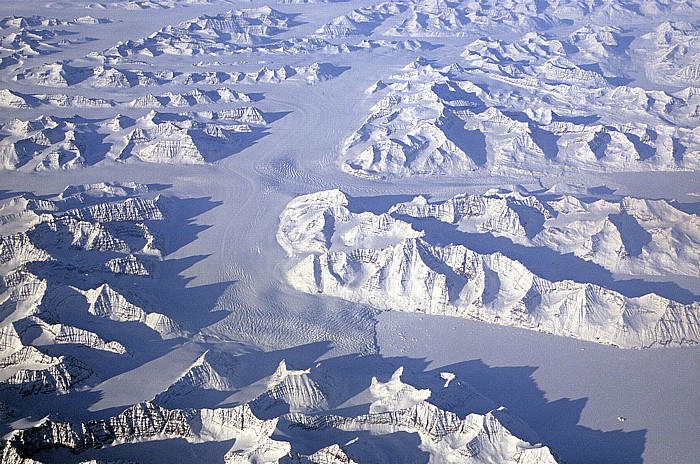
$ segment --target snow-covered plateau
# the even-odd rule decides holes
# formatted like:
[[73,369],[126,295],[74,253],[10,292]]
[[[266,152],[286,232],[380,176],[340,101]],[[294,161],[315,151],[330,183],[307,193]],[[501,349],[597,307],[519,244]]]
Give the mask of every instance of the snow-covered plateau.
[[0,5],[0,463],[346,463],[696,463],[700,454],[700,150],[700,3],[696,0],[34,0]]

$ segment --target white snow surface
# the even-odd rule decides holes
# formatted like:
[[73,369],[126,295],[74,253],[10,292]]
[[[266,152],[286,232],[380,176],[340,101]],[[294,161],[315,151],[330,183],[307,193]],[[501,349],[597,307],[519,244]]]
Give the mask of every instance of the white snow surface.
[[[486,237],[478,248],[487,248],[495,235],[510,238],[515,246],[531,235],[525,228],[542,219],[542,226],[559,211],[547,209],[536,197],[509,193],[483,196],[459,196],[439,204],[428,204],[422,196],[411,202],[392,206],[388,212],[377,215],[370,212],[355,214],[347,210],[348,199],[341,191],[333,190],[303,196],[292,201],[281,215],[278,240],[295,260],[286,275],[292,286],[307,293],[323,293],[384,309],[454,315],[498,324],[522,327],[623,347],[696,345],[700,342],[699,303],[684,304],[650,292],[634,298],[595,283],[596,277],[577,274],[571,279],[552,280],[547,270],[530,271],[527,266],[537,255],[536,243],[558,256],[563,248],[553,230],[553,239],[532,240],[533,253],[515,248],[487,253],[470,249],[470,241]],[[609,235],[618,237],[614,258],[622,259],[629,250],[623,247],[639,246],[635,238],[622,238],[635,233],[628,224],[607,234],[594,228],[589,231],[586,222],[564,224],[569,236],[584,235],[582,242],[592,243],[592,262],[611,261]],[[643,222],[654,223],[649,205],[626,197],[621,204],[632,212],[631,222],[643,230],[633,217],[642,218]],[[698,222],[696,216],[691,216],[690,237],[675,233],[694,253],[698,248],[695,236]],[[589,213],[576,198],[552,199],[553,204],[579,205],[578,213]],[[428,226],[429,222],[408,222],[415,219],[433,218],[460,227]],[[671,216],[663,223],[670,224],[674,213],[670,206],[652,205],[657,212]],[[656,228],[656,241],[666,244],[665,234]],[[696,276],[697,259],[689,262],[690,275]],[[479,232],[476,236],[460,236],[460,230]],[[683,245],[675,245],[670,253],[682,251]],[[595,257],[598,250],[608,258]],[[653,242],[650,249],[659,247]]]
[[700,339],[700,4],[695,0],[507,0],[250,0],[36,0],[0,3],[0,431],[3,463],[264,462],[293,463],[442,462],[695,462],[700,454],[698,343]]

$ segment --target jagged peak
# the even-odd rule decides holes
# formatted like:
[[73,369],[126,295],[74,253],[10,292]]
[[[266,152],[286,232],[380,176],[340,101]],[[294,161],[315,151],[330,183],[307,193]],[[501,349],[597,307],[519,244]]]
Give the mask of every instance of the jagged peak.
[[391,378],[388,382],[384,383],[379,382],[376,377],[373,377],[369,389],[370,393],[375,400],[370,404],[370,413],[377,413],[389,411],[394,411],[409,408],[426,400],[432,395],[430,389],[419,390],[412,386],[403,382],[401,378],[403,374],[403,366],[400,366],[393,374]]
[[267,382],[268,386],[272,387],[281,383],[285,381],[288,377],[309,375],[311,369],[301,370],[291,370],[287,368],[286,360],[282,359],[278,365],[275,371],[269,378]]

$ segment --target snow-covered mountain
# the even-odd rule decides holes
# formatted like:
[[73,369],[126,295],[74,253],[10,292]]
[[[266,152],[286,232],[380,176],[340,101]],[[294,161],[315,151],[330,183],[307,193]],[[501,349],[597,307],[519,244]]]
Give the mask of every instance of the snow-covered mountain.
[[[267,122],[265,115],[256,107],[237,107],[233,109],[216,112],[198,112],[194,114],[180,114],[152,111],[135,120],[119,115],[111,119],[98,121],[79,118],[67,118],[41,117],[34,120],[11,120],[0,128],[5,137],[0,143],[0,167],[8,170],[39,171],[80,168],[111,160],[126,160],[133,156],[143,161],[154,163],[181,164],[203,164],[230,155],[262,135]],[[155,97],[137,99],[132,106],[141,107],[155,106],[160,101]]]
[[[338,297],[383,309],[452,315],[503,325],[515,326],[623,347],[696,345],[700,342],[699,303],[684,304],[647,291],[642,296],[629,296],[615,289],[614,280],[597,277],[597,266],[586,266],[584,259],[607,264],[615,270],[634,271],[635,255],[657,255],[647,261],[679,264],[673,271],[697,275],[697,261],[692,255],[697,249],[697,216],[687,215],[662,202],[652,203],[626,198],[609,215],[597,209],[601,202],[591,204],[588,210],[576,198],[555,199],[543,205],[537,198],[511,194],[461,196],[439,204],[430,204],[422,197],[394,207],[386,213],[350,212],[348,198],[341,191],[333,190],[302,196],[290,202],[281,216],[277,240],[293,259],[286,278],[298,290]],[[538,265],[540,249],[548,250],[548,268]],[[674,216],[679,219],[686,231],[671,232]],[[670,226],[665,233],[652,211],[667,217],[661,221]],[[690,255],[684,265],[673,254],[684,255],[683,246]],[[578,266],[586,271],[564,271],[564,266]],[[669,246],[668,237],[675,235],[681,242]],[[582,218],[574,222],[563,218],[569,213]],[[497,236],[511,239],[498,247]],[[576,247],[575,243],[591,245],[588,250]],[[572,252],[586,257],[566,257]],[[655,233],[648,233],[639,220]],[[648,237],[648,244],[639,240]]]
[[[60,422],[47,418],[31,428],[15,432],[8,438],[3,450],[3,462],[20,463],[39,453],[48,456],[57,449],[66,448],[79,455],[93,448],[109,448],[133,442],[158,442],[178,437],[189,443],[235,440],[224,457],[224,462],[345,463],[385,457],[388,450],[372,449],[377,437],[405,432],[418,434],[420,441],[415,450],[403,449],[404,455],[419,451],[428,452],[428,462],[460,462],[483,463],[489,462],[552,463],[558,462],[548,447],[518,438],[517,434],[537,435],[501,407],[484,414],[472,413],[462,416],[431,404],[431,389],[418,389],[402,381],[403,367],[399,367],[386,383],[372,377],[370,386],[360,395],[370,411],[366,414],[343,416],[321,412],[311,413],[309,407],[314,400],[325,400],[320,388],[311,378],[320,376],[325,379],[324,389],[341,379],[331,379],[321,366],[302,371],[289,371],[283,360],[273,374],[262,382],[264,392],[252,401],[233,407],[221,407],[210,409],[168,409],[151,402],[139,403],[115,416],[79,424]],[[314,444],[309,454],[297,450],[295,442],[271,436],[280,423],[294,436],[307,435],[311,441],[320,431],[338,440],[346,432],[371,432],[346,443]],[[223,361],[222,354],[208,352],[202,356],[176,385],[182,385],[183,379],[203,378],[202,373],[212,368],[209,359]],[[450,396],[456,402],[464,390],[456,384],[438,387],[439,402]],[[272,400],[290,407],[270,416]],[[218,390],[234,390],[230,383],[219,381],[215,383]],[[208,374],[208,386],[215,387]],[[332,407],[324,401],[322,408]]]
[[[128,341],[113,340],[109,323],[100,323],[100,319],[126,324],[133,328],[140,325],[165,340],[187,336],[187,331],[171,318],[161,313],[140,306],[142,298],[127,290],[121,278],[149,279],[162,258],[162,238],[157,237],[148,224],[166,220],[165,210],[171,210],[167,199],[160,197],[149,199],[137,196],[149,192],[145,184],[100,184],[71,187],[52,199],[40,199],[30,196],[16,196],[2,202],[0,212],[3,234],[0,238],[0,303],[4,320],[0,323],[3,372],[1,388],[17,389],[22,396],[53,392],[62,394],[97,382],[96,367],[79,360],[81,347],[119,356],[129,356]],[[54,353],[62,348],[64,354],[58,356],[47,354],[44,350]]]
[[[557,50],[562,54],[565,46],[557,41],[548,41],[535,34],[528,34],[519,43],[509,44],[479,39],[468,46],[464,54],[466,62],[440,68],[422,58],[411,63],[400,73],[381,81],[369,89],[370,98],[382,97],[374,105],[364,123],[342,146],[342,169],[353,174],[375,178],[437,175],[460,176],[481,170],[512,175],[523,171],[536,173],[577,169],[597,171],[694,170],[698,168],[694,115],[673,114],[697,106],[687,97],[660,92],[646,92],[641,89],[609,86],[602,74],[583,69],[566,60],[555,63]],[[527,97],[518,94],[518,102],[512,102],[513,94],[508,92],[486,92],[474,79],[483,72],[512,86],[528,88]],[[557,105],[550,105],[542,89],[551,89],[557,96]],[[576,122],[590,116],[592,110],[598,112],[589,122]],[[530,61],[542,61],[547,57],[541,66],[524,65]],[[581,105],[581,97],[588,100],[586,105]]]
[[700,3],[696,0],[383,0],[356,2],[333,0],[34,0],[0,3],[0,445],[0,462],[158,463],[162,462],[299,463],[510,463],[693,462],[700,454],[697,387],[698,343],[700,339]]

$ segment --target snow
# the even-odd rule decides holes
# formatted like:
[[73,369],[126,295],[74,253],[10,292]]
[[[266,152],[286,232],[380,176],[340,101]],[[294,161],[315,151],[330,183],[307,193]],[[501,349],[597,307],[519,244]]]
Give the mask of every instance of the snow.
[[[385,1],[80,0],[38,1],[0,5],[0,432],[6,440],[50,429],[80,447],[80,453],[48,448],[53,438],[43,432],[24,442],[32,459],[41,462],[554,462],[691,462],[700,454],[697,392],[700,216],[700,94],[698,90],[698,3],[694,1]],[[122,429],[124,417],[137,418],[134,434],[88,433]],[[248,430],[221,426],[237,417],[252,425]],[[9,444],[3,461],[21,462]]]
[[[697,323],[700,309],[696,303],[683,304],[677,299],[668,299],[649,291],[633,296],[594,276],[596,266],[568,275],[566,270],[553,268],[559,265],[552,256],[546,268],[534,267],[533,261],[549,247],[564,255],[556,239],[537,241],[538,229],[555,216],[535,197],[516,194],[456,197],[440,204],[426,204],[422,197],[411,203],[392,206],[387,214],[375,215],[370,212],[350,213],[348,198],[337,190],[304,196],[292,201],[281,215],[278,240],[291,256],[297,256],[286,275],[291,286],[308,293],[321,293],[383,309],[453,315],[505,325],[521,327],[624,347],[697,345],[700,340]],[[639,222],[629,219],[638,229],[626,222],[615,233],[617,249],[613,256],[618,259],[641,254],[646,246],[654,250],[656,241],[666,246],[666,236],[654,226],[655,237],[646,232],[650,243],[639,243]],[[587,233],[587,243],[593,243],[588,259],[619,272],[622,266],[603,258],[595,258],[596,252],[611,249],[604,232],[581,230],[581,223],[568,223],[555,231],[566,230],[568,234]],[[664,223],[671,223],[674,212],[665,205],[645,203],[626,197],[621,204],[643,223],[654,224],[655,212],[670,215]],[[511,250],[503,243],[501,252],[490,245],[491,237],[508,236],[511,244],[522,243],[532,236],[541,248]],[[696,275],[697,260],[690,258],[688,270],[674,269],[675,273]],[[459,225],[458,229],[431,224],[426,218],[435,218],[442,222]],[[361,240],[346,232],[349,224],[363,231]],[[692,232],[687,247],[693,251],[698,247]],[[607,208],[593,202],[591,211]],[[607,225],[617,221],[608,211]],[[577,261],[564,259],[571,270]],[[676,233],[685,242],[683,233]]]

